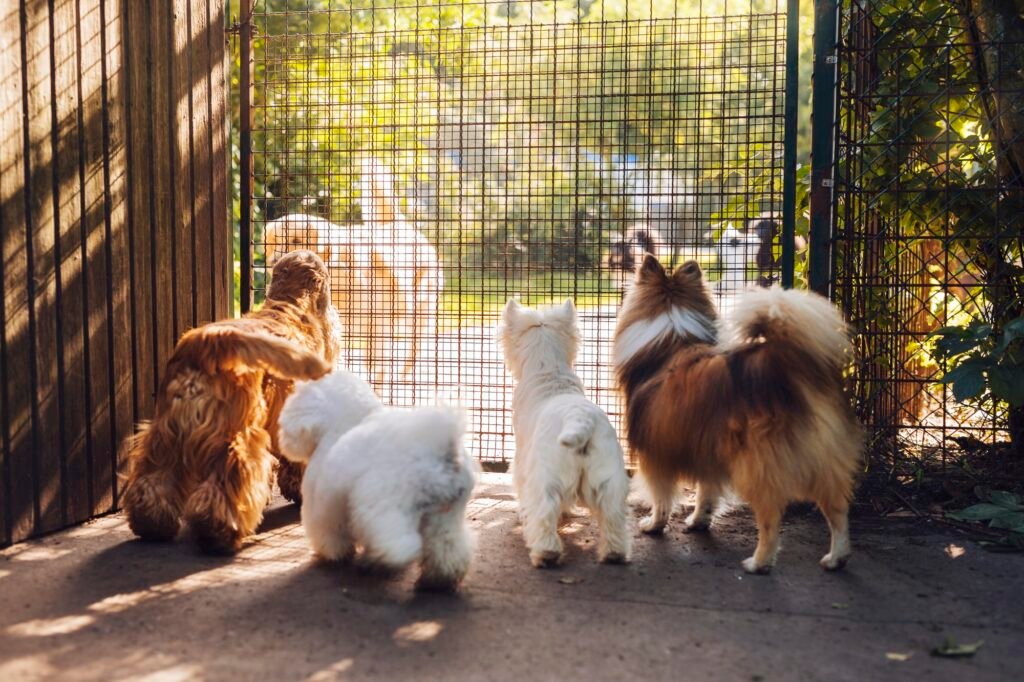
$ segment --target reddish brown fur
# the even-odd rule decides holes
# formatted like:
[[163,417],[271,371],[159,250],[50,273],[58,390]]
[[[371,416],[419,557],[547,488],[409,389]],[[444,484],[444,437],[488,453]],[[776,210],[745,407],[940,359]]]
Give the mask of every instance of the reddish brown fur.
[[[294,379],[316,379],[328,372],[338,351],[335,331],[329,316],[330,294],[327,270],[315,253],[299,251],[285,255],[275,266],[265,306],[243,318],[223,320],[191,330],[181,337],[164,372],[152,421],[142,424],[130,443],[129,472],[123,503],[133,532],[146,539],[165,540],[175,538],[182,520],[191,528],[201,546],[209,551],[234,551],[257,526],[271,494],[276,452],[277,417]],[[297,489],[296,476],[301,482],[301,469],[287,469],[285,476]]]
[[[809,351],[788,325],[770,320],[746,329],[748,337],[727,348],[670,333],[616,367],[616,378],[626,400],[627,439],[639,458],[640,468],[656,497],[669,498],[678,479],[705,485],[711,506],[722,487],[731,483],[759,517],[762,535],[777,534],[777,520],[788,502],[808,499],[845,517],[860,449],[860,430],[844,394],[842,372],[844,357],[827,357]],[[617,339],[633,324],[655,318],[672,307],[717,317],[697,264],[690,261],[670,275],[649,255],[638,271],[636,283],[622,309],[616,334]],[[667,519],[667,510],[662,510],[664,519],[654,518],[648,530],[658,531]],[[698,509],[690,523],[699,526],[705,511]]]

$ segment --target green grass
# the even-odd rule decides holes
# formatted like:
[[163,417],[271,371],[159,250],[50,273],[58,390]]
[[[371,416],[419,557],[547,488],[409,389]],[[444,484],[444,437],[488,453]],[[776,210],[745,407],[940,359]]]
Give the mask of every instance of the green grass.
[[559,304],[571,296],[579,309],[607,305],[617,305],[621,299],[621,289],[613,276],[606,272],[580,270],[575,274],[571,271],[551,271],[523,273],[511,273],[507,276],[491,272],[448,272],[441,299],[440,326],[447,330],[463,325],[489,324],[497,320],[508,299],[515,296],[525,305],[536,306]]

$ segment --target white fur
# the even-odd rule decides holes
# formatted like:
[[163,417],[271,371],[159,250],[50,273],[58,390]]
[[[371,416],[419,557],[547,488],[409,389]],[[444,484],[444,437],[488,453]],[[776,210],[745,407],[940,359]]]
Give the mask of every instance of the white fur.
[[748,272],[749,267],[755,263],[761,240],[756,234],[742,232],[730,226],[723,231],[717,245],[718,255],[718,266],[721,270],[721,276],[719,282],[719,288],[728,290],[744,288],[750,283]]
[[418,561],[421,568],[420,585],[430,587],[453,588],[468,572],[474,544],[465,520],[465,509],[475,483],[476,465],[463,448],[464,429],[460,411],[447,406],[406,409],[384,408],[365,382],[349,372],[337,371],[319,380],[297,384],[280,415],[280,445],[287,458],[308,462],[302,485],[302,523],[313,551],[327,560],[343,560],[354,556],[357,546],[362,547],[361,562],[395,571]]
[[704,343],[714,343],[716,338],[715,325],[710,319],[700,313],[675,306],[653,318],[637,321],[622,332],[615,344],[613,361],[615,365],[621,365],[666,335],[672,333],[681,336],[690,336]]
[[301,214],[289,214],[268,222],[265,228],[266,260],[272,264],[281,254],[296,248],[307,248],[315,251],[329,268],[331,275],[332,298],[341,315],[350,348],[357,339],[366,342],[365,357],[369,372],[378,387],[385,386],[395,367],[401,376],[413,376],[421,349],[436,329],[436,321],[444,280],[440,259],[432,244],[401,211],[392,174],[380,160],[367,157],[362,159],[359,186],[363,223],[350,225],[337,225],[319,217]]
[[627,520],[628,479],[618,438],[605,413],[583,395],[583,386],[573,369],[578,337],[575,309],[570,299],[562,306],[542,311],[523,308],[513,299],[508,302],[497,334],[508,367],[517,383],[513,400],[513,420],[516,442],[514,478],[525,539],[534,567],[549,566],[561,560],[563,547],[558,531],[560,516],[579,500],[590,509],[600,528],[599,558],[603,561],[622,562],[629,558],[632,539]]

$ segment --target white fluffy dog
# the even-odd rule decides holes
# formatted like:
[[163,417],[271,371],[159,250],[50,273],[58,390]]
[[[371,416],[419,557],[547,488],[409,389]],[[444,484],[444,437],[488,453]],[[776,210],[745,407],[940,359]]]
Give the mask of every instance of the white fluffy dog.
[[464,450],[462,413],[451,407],[428,407],[412,409],[384,408],[368,384],[347,371],[337,370],[318,381],[298,383],[281,412],[279,441],[284,454],[291,460],[308,463],[302,486],[302,523],[313,551],[329,561],[345,560],[354,556],[358,545],[362,550],[359,562],[387,570],[399,570],[418,560],[421,568],[420,587],[440,589],[453,588],[466,575],[472,556],[472,539],[463,516],[475,482],[476,464]]
[[600,531],[599,559],[606,562],[627,562],[632,538],[627,523],[627,496],[630,487],[618,438],[605,413],[584,396],[582,383],[573,370],[578,341],[576,310],[570,299],[562,306],[540,311],[523,307],[513,298],[507,303],[497,335],[507,364],[516,383],[513,402],[513,420],[516,443],[514,478],[525,539],[533,566],[546,567],[559,563],[564,548],[558,534],[559,518],[577,501],[584,502],[598,522]]

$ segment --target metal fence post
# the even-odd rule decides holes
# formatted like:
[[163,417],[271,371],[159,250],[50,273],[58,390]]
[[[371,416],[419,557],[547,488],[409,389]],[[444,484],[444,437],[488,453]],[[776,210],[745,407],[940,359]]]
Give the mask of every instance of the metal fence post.
[[786,73],[784,115],[783,203],[782,211],[781,283],[784,288],[792,288],[794,282],[795,258],[796,151],[797,139],[798,79],[799,0],[787,0],[786,31]]
[[248,0],[242,0],[240,11],[239,31],[240,45],[240,120],[240,174],[239,178],[240,190],[240,219],[239,232],[240,274],[239,295],[240,311],[243,315],[250,310],[252,301],[252,233],[251,218],[253,173],[251,147],[251,132],[252,128],[251,111],[251,93],[252,55],[251,48],[253,3]]
[[835,0],[815,0],[815,22],[812,84],[812,136],[811,159],[810,220],[808,276],[810,290],[829,296],[832,271],[832,241],[836,117],[837,50],[839,1]]

